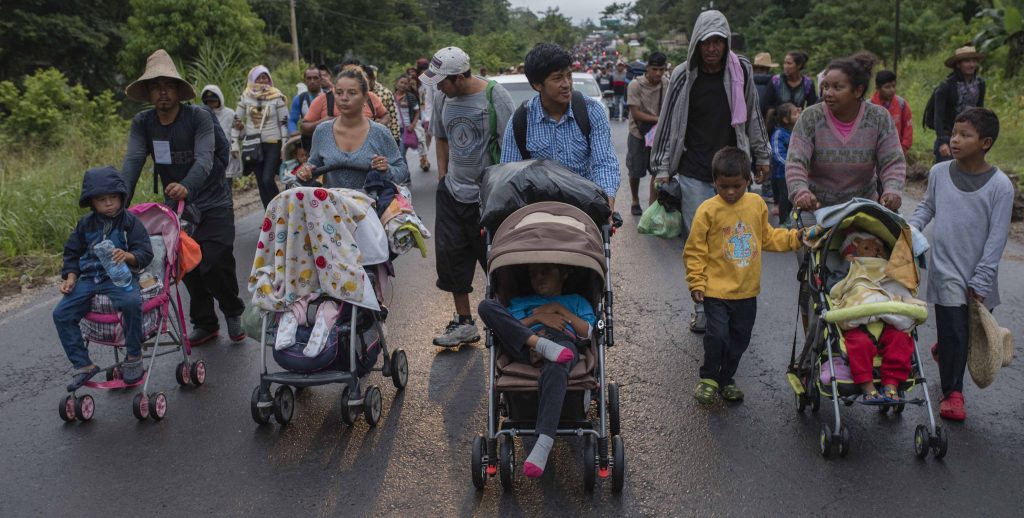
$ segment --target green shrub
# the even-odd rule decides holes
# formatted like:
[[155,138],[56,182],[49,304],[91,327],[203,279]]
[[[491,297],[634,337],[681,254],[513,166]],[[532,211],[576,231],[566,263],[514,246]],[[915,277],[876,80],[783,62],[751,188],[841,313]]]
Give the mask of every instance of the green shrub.
[[22,146],[36,144],[49,145],[68,137],[72,132],[75,138],[94,139],[104,139],[126,123],[117,115],[118,105],[109,91],[90,98],[85,88],[80,85],[69,86],[66,78],[58,69],[41,69],[24,79],[20,88],[11,81],[0,82],[0,129],[7,144]]

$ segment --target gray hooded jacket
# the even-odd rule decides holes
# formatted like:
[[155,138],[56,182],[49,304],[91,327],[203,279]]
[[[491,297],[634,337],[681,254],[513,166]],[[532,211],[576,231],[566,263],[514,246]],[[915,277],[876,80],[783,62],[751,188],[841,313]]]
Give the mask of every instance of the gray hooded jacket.
[[[725,35],[728,43],[732,33],[724,15],[716,10],[708,10],[700,14],[695,23],[688,52],[688,59],[673,70],[668,89],[668,95],[659,117],[660,123],[656,131],[651,156],[651,168],[660,179],[679,174],[680,161],[685,149],[685,137],[689,115],[690,95],[695,79],[700,72],[700,59],[696,44],[706,35],[713,32],[719,32]],[[770,154],[766,132],[760,110],[751,64],[746,58],[741,56],[739,61],[746,72],[747,79],[744,85],[748,118],[746,122],[735,126],[737,147],[752,155],[755,165],[770,165]],[[726,62],[724,77],[724,88],[731,107],[732,99],[731,76]]]

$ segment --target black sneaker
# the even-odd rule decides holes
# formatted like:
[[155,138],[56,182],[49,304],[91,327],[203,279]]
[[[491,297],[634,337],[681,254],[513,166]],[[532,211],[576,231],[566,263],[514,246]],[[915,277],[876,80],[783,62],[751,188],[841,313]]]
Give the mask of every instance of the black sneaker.
[[200,345],[208,342],[216,338],[219,334],[219,330],[206,330],[199,328],[194,328],[192,332],[188,335],[188,339],[191,345]]

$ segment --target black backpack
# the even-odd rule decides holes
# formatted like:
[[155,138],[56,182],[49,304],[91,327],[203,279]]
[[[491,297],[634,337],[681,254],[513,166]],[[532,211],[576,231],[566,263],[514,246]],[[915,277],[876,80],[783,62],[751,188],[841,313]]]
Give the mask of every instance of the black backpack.
[[[526,146],[527,136],[527,106],[528,100],[518,107],[513,116],[513,133],[516,144],[523,160],[527,160],[531,159],[531,155]],[[586,105],[586,101],[582,93],[574,90],[572,94],[571,107],[575,121],[581,132],[586,137],[588,148],[590,147],[591,126],[589,116]]]
[[922,127],[926,129],[935,130],[936,125],[934,120],[935,116],[935,101],[938,90],[944,86],[945,81],[944,81],[934,88],[927,102],[922,119]]

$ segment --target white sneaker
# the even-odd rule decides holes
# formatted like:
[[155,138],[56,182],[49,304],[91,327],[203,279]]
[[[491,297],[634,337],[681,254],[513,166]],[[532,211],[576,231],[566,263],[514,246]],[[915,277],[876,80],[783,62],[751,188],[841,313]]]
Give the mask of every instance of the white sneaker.
[[437,346],[446,347],[457,347],[466,344],[478,342],[481,338],[475,322],[467,324],[461,324],[456,320],[452,320],[446,327],[443,333],[433,339],[433,344]]

